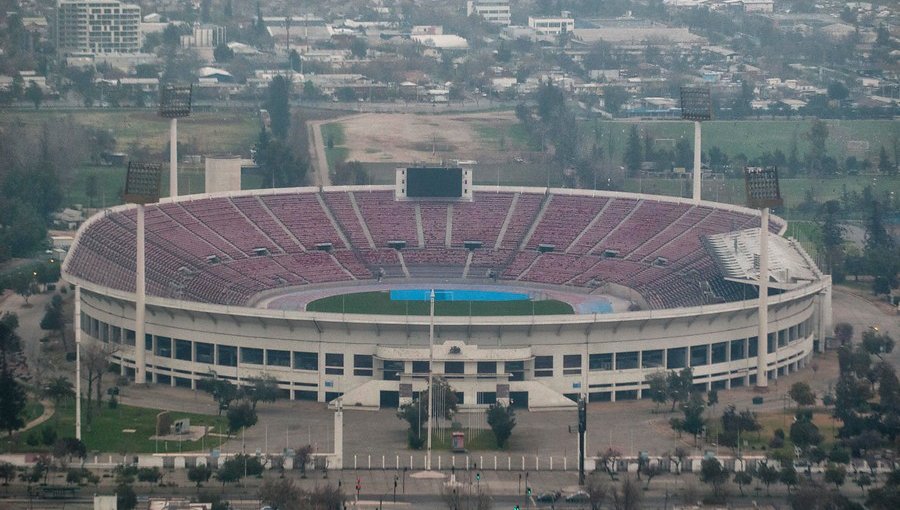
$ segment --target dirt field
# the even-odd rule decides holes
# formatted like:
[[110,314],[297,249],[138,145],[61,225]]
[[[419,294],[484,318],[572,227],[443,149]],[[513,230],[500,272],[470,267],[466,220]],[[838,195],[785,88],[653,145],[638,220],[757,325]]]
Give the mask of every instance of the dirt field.
[[355,160],[367,163],[433,161],[452,159],[505,160],[515,148],[515,140],[502,140],[505,150],[501,150],[501,142],[495,132],[504,131],[515,119],[512,112],[489,112],[474,114],[452,115],[381,114],[364,114],[355,116],[340,122],[344,135],[344,145],[347,150],[347,160]]

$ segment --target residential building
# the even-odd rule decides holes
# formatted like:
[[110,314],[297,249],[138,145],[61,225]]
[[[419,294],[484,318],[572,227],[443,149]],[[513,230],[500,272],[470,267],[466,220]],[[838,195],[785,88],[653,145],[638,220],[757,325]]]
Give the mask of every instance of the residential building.
[[478,15],[482,17],[486,22],[498,25],[507,26],[511,25],[511,13],[509,0],[469,0],[467,3],[467,16]]
[[140,34],[141,10],[139,6],[120,2],[116,0],[58,0],[57,5],[55,29],[57,51],[62,55],[79,54],[134,53],[140,50]]
[[555,17],[529,16],[528,21],[528,26],[534,30],[539,35],[551,35],[556,36],[560,34],[564,31],[571,34],[575,28],[574,19],[568,11],[562,11],[561,16]]

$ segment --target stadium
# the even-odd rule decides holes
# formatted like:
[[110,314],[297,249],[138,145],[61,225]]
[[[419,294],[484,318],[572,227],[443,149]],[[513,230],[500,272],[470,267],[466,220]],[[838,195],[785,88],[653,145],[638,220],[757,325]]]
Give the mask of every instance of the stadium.
[[[648,396],[646,378],[655,372],[692,367],[697,387],[722,389],[754,384],[757,376],[759,210],[689,199],[603,191],[468,185],[472,175],[464,174],[462,190],[447,198],[413,190],[413,178],[398,171],[397,185],[257,190],[184,196],[146,206],[146,334],[142,344],[135,339],[136,205],[118,206],[91,217],[80,229],[63,267],[65,279],[80,288],[80,325],[84,341],[104,343],[121,374],[151,383],[191,388],[209,374],[238,383],[266,373],[276,378],[285,397],[370,408],[398,406],[424,387],[432,358],[434,373],[448,379],[464,408],[499,401],[530,409],[569,408],[582,393],[594,402],[639,399]],[[831,283],[794,239],[785,238],[786,221],[773,216],[768,224],[771,267],[766,378],[775,378],[804,366],[831,329]],[[427,301],[433,289],[437,300],[432,316]]]

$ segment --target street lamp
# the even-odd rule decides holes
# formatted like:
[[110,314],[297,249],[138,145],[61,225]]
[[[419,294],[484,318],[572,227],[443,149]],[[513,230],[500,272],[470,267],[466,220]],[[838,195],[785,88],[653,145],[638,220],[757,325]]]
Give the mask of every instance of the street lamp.
[[[756,389],[766,391],[768,385],[767,380],[767,363],[768,337],[767,308],[769,269],[768,237],[769,223],[769,207],[780,207],[783,203],[779,185],[777,167],[745,167],[745,182],[747,203],[749,207],[761,209],[761,223],[759,235],[759,271],[758,280],[759,294],[758,317],[757,354],[757,368]],[[775,342],[776,359],[777,361],[777,341]]]
[[680,92],[681,100],[681,119],[694,121],[694,145],[693,178],[693,201],[698,203],[701,199],[701,180],[702,176],[701,165],[701,122],[711,120],[711,108],[710,91],[708,87],[682,87]]
[[161,89],[158,114],[161,117],[170,119],[170,171],[169,196],[173,198],[178,196],[177,167],[177,119],[190,116],[192,105],[192,85],[185,86],[167,85]]

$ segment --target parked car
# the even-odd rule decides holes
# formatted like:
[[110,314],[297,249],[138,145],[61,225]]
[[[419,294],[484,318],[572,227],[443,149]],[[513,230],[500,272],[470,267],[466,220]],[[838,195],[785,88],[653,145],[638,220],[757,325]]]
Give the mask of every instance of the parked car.
[[586,503],[590,502],[590,497],[588,493],[584,491],[578,491],[565,497],[565,502],[576,503]]
[[558,491],[548,491],[540,493],[536,498],[535,501],[539,502],[548,503],[553,503],[559,500],[562,494]]

